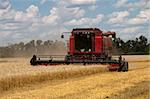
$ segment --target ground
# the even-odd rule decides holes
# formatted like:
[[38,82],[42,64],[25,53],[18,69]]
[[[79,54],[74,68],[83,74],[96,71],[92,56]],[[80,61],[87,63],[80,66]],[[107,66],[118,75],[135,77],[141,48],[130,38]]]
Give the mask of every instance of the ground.
[[[93,74],[80,76],[69,77],[65,79],[46,80],[40,83],[32,84],[32,83],[24,85],[25,86],[19,87],[15,87],[6,91],[4,91],[0,94],[1,96],[0,98],[7,99],[12,99],[10,98],[17,99],[34,99],[39,99],[43,98],[48,99],[55,99],[59,98],[76,99],[103,99],[107,98],[122,99],[129,99],[127,98],[134,99],[149,99],[149,82],[150,73],[149,71],[150,67],[149,60],[149,56],[124,56],[129,63],[129,71],[127,72],[109,72],[107,69],[102,71],[97,72]],[[50,67],[43,67],[47,70],[46,72],[51,70]],[[4,62],[0,63],[4,66]],[[30,72],[26,73],[30,75]],[[31,73],[33,73],[32,70]],[[10,75],[12,75],[11,72]],[[75,68],[77,67],[72,67]],[[28,69],[31,70],[33,69]]]

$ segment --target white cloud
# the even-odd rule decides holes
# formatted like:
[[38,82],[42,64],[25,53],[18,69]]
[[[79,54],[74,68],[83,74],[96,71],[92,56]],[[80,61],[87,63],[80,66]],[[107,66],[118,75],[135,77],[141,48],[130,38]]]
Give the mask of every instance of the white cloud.
[[15,18],[16,21],[20,21],[25,20],[24,16],[25,18],[25,14],[21,11],[17,11],[15,14],[14,20]]
[[43,20],[43,22],[47,24],[51,24],[56,25],[57,23],[58,18],[59,20],[58,9],[54,7],[54,9],[53,7],[50,11],[50,15],[48,16],[44,16],[42,20]]
[[75,18],[75,19],[78,18],[76,19],[83,17],[85,14],[85,10],[84,10],[79,7],[73,7],[69,8],[64,5],[60,5],[62,6],[57,6],[52,8],[50,12],[50,15],[44,17],[43,20],[44,23],[49,23],[50,25],[50,23],[54,24],[55,23],[56,24],[61,21],[61,22]]
[[3,18],[9,10],[10,10],[11,6],[10,2],[7,0],[0,0],[0,18]]
[[141,8],[139,9],[143,8],[142,9],[146,8],[150,8],[150,1],[148,0],[140,0],[137,2],[130,2],[127,0],[118,0],[116,4],[115,5],[117,8],[126,7],[130,9]]
[[118,8],[123,6],[126,5],[126,4],[128,0],[118,0],[116,4],[115,3],[116,8],[117,6]]
[[49,1],[53,1],[54,2],[58,0],[40,0],[40,4],[44,4],[48,2]]
[[72,4],[78,5],[87,4],[95,4],[96,2],[96,0],[66,0]]
[[125,5],[126,7],[131,8],[150,8],[150,1],[148,0],[140,0],[139,2],[127,3],[129,4]]
[[39,3],[43,4],[48,1],[46,0],[41,0],[41,2]]
[[147,22],[147,19],[143,18],[133,18],[128,20],[128,24],[136,25],[143,24]]
[[84,16],[85,14],[85,10],[80,8],[81,7],[67,7],[66,3],[65,5],[66,1],[64,2],[65,1],[60,1],[60,3],[57,3],[59,4],[55,6],[57,7],[53,7],[50,11],[50,14],[48,16],[44,16],[42,19],[44,23],[48,24],[52,24],[55,25],[59,22],[61,21],[61,22],[75,18],[76,20],[76,18],[80,18]]
[[150,19],[150,9],[147,9],[140,11],[139,15],[136,16],[143,18]]
[[130,38],[130,40],[134,39],[139,36],[144,35],[144,36],[148,35],[147,30],[144,30],[146,29],[142,26],[130,26],[132,27],[126,26],[128,27],[118,28],[111,29],[109,30],[113,31],[117,33],[117,37],[120,37],[124,39],[125,40],[129,40]]
[[59,16],[63,19],[65,19],[78,18],[83,17],[85,14],[85,10],[80,8],[81,7],[68,7],[64,5],[62,6],[57,7],[58,9]]
[[69,13],[74,16],[76,17],[74,18],[79,18],[84,16],[85,12],[86,11],[78,7],[74,7],[76,8],[66,8],[66,9],[68,12]]
[[88,6],[89,10],[94,11],[96,10],[97,6],[95,5],[93,5],[89,7]]
[[108,23],[112,24],[116,24],[124,22],[126,17],[129,16],[130,13],[127,11],[122,11],[120,12],[113,12],[110,16],[110,20],[109,18]]
[[147,10],[140,11],[138,15],[134,18],[129,19],[127,23],[129,24],[136,25],[142,24],[149,23],[150,17],[150,12],[149,14],[150,10],[150,9],[145,9]]
[[9,37],[10,33],[11,34],[13,33],[10,31],[6,31],[8,32],[2,32],[0,33],[1,37],[0,35],[1,38]]
[[[40,37],[35,38],[38,39],[42,39],[47,40],[48,39],[55,40],[59,38],[60,38],[60,37],[62,33],[62,32],[67,31],[68,31],[65,27],[59,26],[61,27],[48,27],[48,30],[46,31],[43,30],[42,35],[41,33]],[[46,28],[47,28],[47,27],[46,26]]]
[[79,25],[93,25],[97,24],[102,21],[102,19],[104,16],[100,14],[98,15],[94,18],[87,18],[89,17],[78,19],[79,20],[75,19],[71,20],[71,21],[63,23],[66,25],[70,25],[72,26],[76,25],[74,26]]
[[142,28],[139,26],[135,27],[130,27],[124,28],[120,31],[123,33],[136,33],[137,32]]
[[10,30],[14,29],[18,29],[18,25],[17,27],[16,23],[7,23],[3,24],[0,24],[0,29],[5,29],[3,30],[8,29]]
[[127,17],[131,14],[127,11],[118,12],[114,12],[110,15],[109,16],[110,19],[108,21],[109,24],[115,24],[115,26],[118,26],[125,25],[123,26],[128,25],[138,25],[148,23],[150,19],[150,12],[149,14],[150,10],[150,9],[144,9],[146,10],[141,10],[138,15],[134,16],[136,17],[131,18]]
[[9,19],[13,19],[16,12],[15,10],[7,9],[3,10],[4,11],[0,10],[0,19],[6,19],[4,20]]
[[33,5],[30,5],[29,8],[26,9],[27,15],[27,17],[34,17],[38,14],[39,10],[37,6]]
[[33,5],[30,5],[26,10],[26,12],[20,11],[16,11],[14,18],[16,21],[30,21],[34,20],[34,19],[38,14],[39,10],[37,6]]
[[9,1],[10,0],[0,0],[0,9],[6,9],[10,7],[11,5]]

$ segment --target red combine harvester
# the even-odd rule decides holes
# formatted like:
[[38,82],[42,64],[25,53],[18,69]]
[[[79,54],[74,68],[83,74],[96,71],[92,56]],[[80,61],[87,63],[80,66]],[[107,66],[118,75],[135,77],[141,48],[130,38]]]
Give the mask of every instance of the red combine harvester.
[[[90,64],[109,64],[109,66],[108,67],[110,71],[128,71],[128,62],[127,62],[124,60],[122,60],[122,56],[121,55],[117,58],[119,59],[113,59],[112,56],[112,51],[114,46],[112,40],[116,38],[116,34],[115,32],[111,32],[109,31],[105,33],[99,29],[97,28],[76,28],[78,29],[73,29],[70,36],[69,41],[67,44],[68,50],[68,54],[61,60],[54,60],[54,58],[58,59],[60,57],[64,57],[60,55],[56,55],[50,56],[52,55],[33,55],[32,59],[30,61],[31,65],[48,65],[67,64],[85,64],[83,65]],[[64,38],[64,34],[60,37]],[[45,59],[45,57],[47,57],[50,59]]]

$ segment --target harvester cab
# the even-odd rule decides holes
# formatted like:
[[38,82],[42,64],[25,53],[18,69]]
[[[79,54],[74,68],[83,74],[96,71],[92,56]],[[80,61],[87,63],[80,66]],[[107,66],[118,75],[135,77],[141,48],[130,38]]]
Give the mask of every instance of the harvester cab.
[[[69,33],[70,35],[69,39],[67,43],[67,55],[63,57],[65,58],[62,60],[53,60],[53,58],[46,60],[39,60],[37,59],[37,55],[34,55],[30,62],[32,66],[33,65],[51,64],[49,65],[58,64],[73,64],[77,63],[82,64],[109,64],[108,68],[110,69],[108,70],[128,71],[128,62],[127,62],[124,60],[122,60],[122,56],[121,55],[118,59],[114,59],[112,58],[113,48],[114,46],[112,40],[116,38],[116,34],[117,33],[108,31],[109,32],[104,32],[97,28],[78,28],[74,29],[70,32],[65,32],[65,33]],[[64,33],[61,36],[61,38],[64,38]],[[56,57],[54,56],[49,56],[52,57]]]

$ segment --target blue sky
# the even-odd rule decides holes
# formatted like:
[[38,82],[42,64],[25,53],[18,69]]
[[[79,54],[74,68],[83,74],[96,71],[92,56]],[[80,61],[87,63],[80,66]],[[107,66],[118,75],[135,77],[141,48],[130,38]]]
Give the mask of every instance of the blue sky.
[[150,29],[149,23],[150,17],[150,0],[0,0],[0,46],[6,45],[14,43],[21,42],[19,41],[27,42],[33,39],[35,40],[39,39],[46,40],[50,39],[51,40],[60,40],[60,35],[62,32],[71,31],[72,28],[83,27],[95,27],[99,28],[103,31],[114,31],[118,34],[116,35],[124,40],[133,39],[142,35],[146,36],[150,38],[148,34]]

